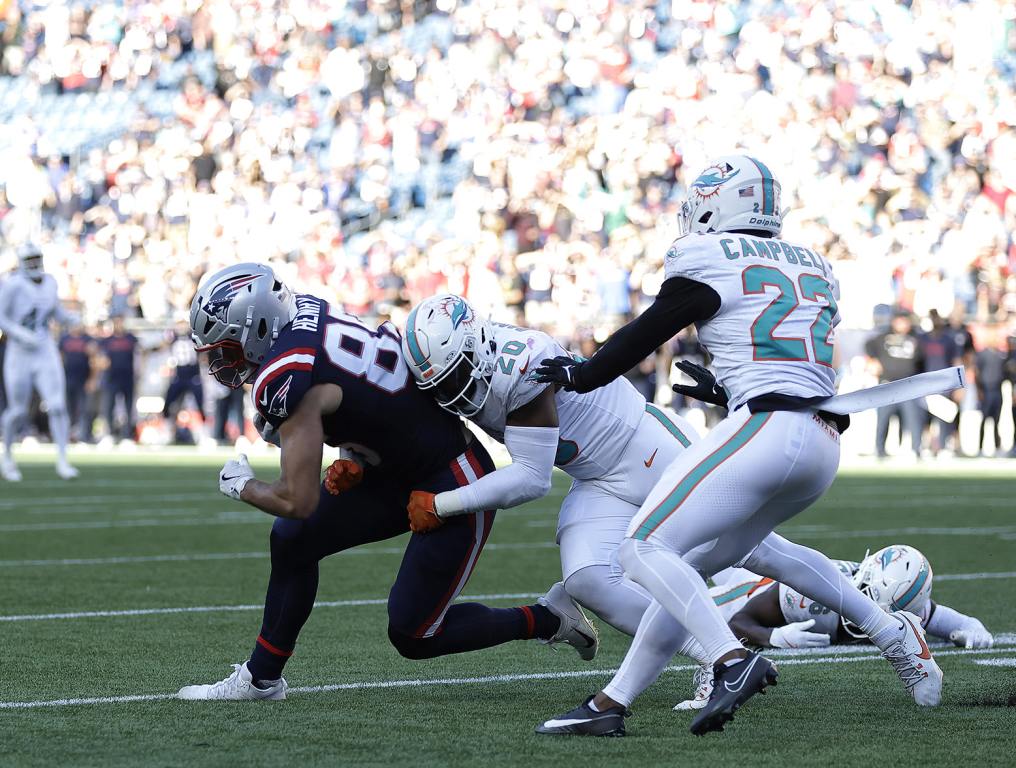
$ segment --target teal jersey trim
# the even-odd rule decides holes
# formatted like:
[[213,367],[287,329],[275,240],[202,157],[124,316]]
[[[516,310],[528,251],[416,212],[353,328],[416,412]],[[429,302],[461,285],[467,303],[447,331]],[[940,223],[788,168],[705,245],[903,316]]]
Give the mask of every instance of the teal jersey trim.
[[644,410],[658,420],[684,447],[689,447],[691,443],[689,439],[667,416],[663,411],[654,405],[647,402]]

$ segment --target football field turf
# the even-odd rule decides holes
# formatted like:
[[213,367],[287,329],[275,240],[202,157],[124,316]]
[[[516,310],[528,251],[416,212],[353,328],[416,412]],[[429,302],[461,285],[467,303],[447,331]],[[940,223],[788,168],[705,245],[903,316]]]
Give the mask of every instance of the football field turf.
[[[635,704],[626,739],[549,738],[532,734],[537,721],[571,708],[609,679],[629,640],[600,622],[602,645],[596,661],[584,663],[570,650],[525,641],[475,653],[417,662],[402,659],[387,642],[384,600],[400,560],[404,537],[335,556],[323,562],[318,603],[286,671],[292,696],[280,703],[191,703],[171,699],[181,684],[218,681],[249,654],[258,629],[267,569],[268,516],[218,495],[215,476],[222,460],[185,456],[81,457],[82,478],[70,485],[55,481],[49,461],[24,460],[25,483],[0,488],[0,765],[198,765],[724,766],[851,765],[1012,765],[1016,712],[1016,500],[1010,466],[998,463],[997,470],[888,469],[844,471],[821,503],[780,529],[783,534],[837,557],[859,559],[867,550],[898,542],[920,547],[934,565],[934,599],[981,618],[1001,642],[989,652],[939,648],[938,660],[946,675],[943,706],[919,711],[886,664],[864,646],[771,654],[782,670],[778,687],[750,702],[725,732],[695,739],[687,730],[691,717],[670,708],[690,693],[691,667],[682,658]],[[531,601],[560,576],[553,539],[556,511],[568,480],[558,475],[550,497],[502,514],[465,593],[502,607]],[[257,464],[261,477],[272,477],[272,467]]]

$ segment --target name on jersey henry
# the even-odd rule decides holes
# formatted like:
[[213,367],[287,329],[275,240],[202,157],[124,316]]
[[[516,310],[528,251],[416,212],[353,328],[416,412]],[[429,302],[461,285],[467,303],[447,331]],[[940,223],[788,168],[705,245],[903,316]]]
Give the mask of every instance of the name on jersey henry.
[[318,328],[318,324],[320,313],[320,304],[317,299],[309,296],[297,296],[296,301],[297,311],[292,323],[293,330],[304,331],[316,331]]
[[824,274],[828,274],[827,266],[817,254],[807,248],[792,245],[781,240],[771,239],[759,239],[747,237],[735,238],[724,238],[718,241],[727,259],[734,260],[741,258],[754,258],[778,261],[782,260],[789,264],[797,265],[807,268],[816,268],[821,270]]

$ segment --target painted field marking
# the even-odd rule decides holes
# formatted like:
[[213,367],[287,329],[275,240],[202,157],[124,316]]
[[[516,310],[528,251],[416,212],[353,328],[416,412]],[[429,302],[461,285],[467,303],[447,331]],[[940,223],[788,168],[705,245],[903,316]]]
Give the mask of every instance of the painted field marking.
[[[270,553],[266,550],[258,552],[175,554],[135,556],[116,556],[93,558],[66,558],[46,559],[0,560],[0,567],[26,567],[111,565],[168,562],[184,562],[259,559],[269,559]],[[557,548],[557,543],[542,541],[530,543],[519,542],[509,543],[491,543],[484,546],[484,552],[506,550],[541,549]],[[349,556],[392,555],[405,553],[405,547],[375,547],[353,548],[337,554],[339,558]]]
[[985,666],[1008,667],[1016,667],[1016,658],[1010,657],[1005,658],[983,659],[974,660],[974,663]]
[[[527,681],[559,680],[613,675],[617,669],[597,669],[576,671],[493,675],[477,677],[364,681],[288,688],[288,694],[310,694],[354,690],[378,690],[387,689],[492,684]],[[48,707],[79,706],[161,701],[176,699],[176,693],[160,693],[12,702],[0,702],[0,709],[28,709]],[[780,658],[780,665],[804,665],[880,661],[880,656],[870,653],[866,655],[842,655],[825,649],[825,655],[810,657],[801,657],[771,654]],[[1008,649],[997,648],[976,650],[946,650],[937,652],[935,656],[978,655],[997,653]],[[664,672],[669,673],[692,670],[698,666],[685,664],[667,667]],[[201,704],[197,706],[214,706],[214,704]]]

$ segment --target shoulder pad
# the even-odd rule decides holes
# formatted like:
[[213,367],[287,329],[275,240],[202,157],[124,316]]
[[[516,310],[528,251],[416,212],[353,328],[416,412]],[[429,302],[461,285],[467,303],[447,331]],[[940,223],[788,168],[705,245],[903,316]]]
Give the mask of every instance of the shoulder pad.
[[316,349],[312,347],[300,347],[289,349],[275,357],[263,366],[256,378],[252,390],[252,399],[258,413],[277,429],[297,407],[300,401],[313,384],[312,374],[316,357]]

